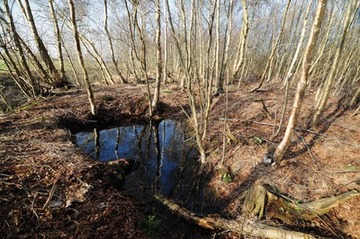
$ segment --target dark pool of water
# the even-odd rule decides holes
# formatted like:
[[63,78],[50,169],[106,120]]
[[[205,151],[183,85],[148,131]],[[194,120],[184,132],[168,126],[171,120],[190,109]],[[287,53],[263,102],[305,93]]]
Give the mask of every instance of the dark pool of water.
[[138,125],[101,130],[99,131],[95,129],[90,132],[81,132],[76,134],[76,143],[79,148],[96,160],[104,162],[120,159],[126,159],[135,162],[132,172],[133,176],[126,177],[125,181],[128,189],[132,187],[138,190],[145,188],[156,188],[157,191],[167,196],[171,196],[183,194],[189,194],[195,180],[195,176],[197,168],[197,151],[186,142],[184,133],[179,123],[173,120],[163,120],[157,125]]

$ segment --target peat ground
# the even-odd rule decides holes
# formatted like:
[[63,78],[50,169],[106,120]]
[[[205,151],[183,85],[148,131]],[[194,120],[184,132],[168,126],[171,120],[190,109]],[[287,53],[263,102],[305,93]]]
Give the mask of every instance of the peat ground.
[[[99,116],[91,118],[85,91],[77,89],[55,93],[47,97],[34,100],[0,117],[0,238],[7,238],[168,238],[172,234],[177,238],[185,238],[189,235],[181,231],[163,233],[151,228],[152,219],[145,205],[140,205],[133,199],[111,184],[111,180],[106,176],[112,169],[87,157],[74,145],[72,134],[95,126],[102,128],[121,125],[147,124],[147,114],[146,86],[126,86],[114,87],[96,86],[95,93]],[[271,184],[283,192],[301,201],[310,201],[355,189],[360,191],[360,115],[352,116],[353,110],[344,110],[341,99],[333,96],[326,111],[322,124],[316,130],[307,127],[314,96],[310,90],[306,96],[298,129],[284,163],[276,168],[262,165],[262,156],[280,141],[282,133],[271,141],[281,111],[282,91],[278,85],[268,85],[260,93],[248,93],[253,86],[249,83],[240,89],[230,87],[227,120],[224,125],[225,94],[215,98],[212,107],[208,135],[205,142],[208,155],[206,169],[210,176],[204,187],[210,187],[214,193],[214,206],[220,215],[235,219],[240,215],[244,192],[255,181]],[[338,206],[325,216],[311,222],[294,222],[290,227],[334,238],[360,238],[358,223],[360,219],[360,198],[356,197]],[[191,124],[186,115],[190,113],[184,92],[174,86],[163,86],[160,106],[155,120],[170,118],[189,123],[188,133],[191,134]],[[200,237],[232,238],[237,236],[227,232],[193,232]],[[281,226],[282,222],[266,219],[264,223]],[[223,138],[225,130],[227,137]]]

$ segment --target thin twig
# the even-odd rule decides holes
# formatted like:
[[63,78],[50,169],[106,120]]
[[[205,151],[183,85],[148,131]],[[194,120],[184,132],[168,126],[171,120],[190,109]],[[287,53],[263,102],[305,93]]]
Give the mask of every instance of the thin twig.
[[52,199],[56,189],[57,184],[58,180],[57,178],[52,186],[51,191],[50,189],[49,195],[42,209],[45,209],[49,204]]

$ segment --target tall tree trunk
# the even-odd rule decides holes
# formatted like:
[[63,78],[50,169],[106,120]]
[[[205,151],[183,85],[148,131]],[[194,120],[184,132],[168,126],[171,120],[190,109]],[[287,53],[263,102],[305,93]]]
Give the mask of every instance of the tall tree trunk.
[[126,79],[125,78],[119,68],[117,60],[115,58],[114,49],[112,40],[109,29],[108,28],[108,13],[107,8],[108,10],[107,0],[104,0],[104,29],[107,36],[108,41],[110,46],[110,50],[112,62],[115,68],[116,72],[120,78],[120,80],[122,84],[127,83]]
[[225,74],[225,71],[227,71],[227,69],[229,58],[229,51],[231,40],[232,32],[233,12],[234,4],[234,0],[230,0],[227,11],[227,23],[225,29],[225,43],[222,52],[222,54],[220,66],[220,80],[218,81],[218,85],[217,89],[220,89],[220,91],[223,91],[224,86],[224,82],[228,81],[228,75]]
[[[163,82],[166,83],[168,78],[168,23],[167,16],[166,5],[164,2],[163,9],[164,21],[165,25],[164,30],[164,36],[163,40],[164,44],[163,50],[164,48],[164,54],[163,71]],[[170,74],[172,73],[171,71]]]
[[345,18],[341,38],[337,46],[336,52],[334,57],[333,60],[331,68],[326,80],[325,85],[322,91],[322,94],[319,99],[320,104],[315,104],[317,105],[312,121],[312,125],[315,126],[319,123],[319,120],[325,108],[330,92],[337,70],[342,52],[344,44],[347,34],[350,23],[350,20],[353,13],[356,13],[356,11],[359,7],[359,2],[356,1],[358,0],[350,0]]
[[200,161],[203,163],[207,162],[206,161],[206,155],[201,136],[199,123],[198,120],[198,115],[197,113],[195,100],[191,87],[191,79],[189,71],[186,70],[186,63],[182,53],[179,38],[176,36],[174,27],[171,15],[169,0],[166,0],[165,2],[168,16],[168,20],[171,32],[175,39],[175,45],[179,55],[179,59],[181,67],[185,70],[185,75],[188,87],[186,89],[186,93],[188,98],[189,104],[192,114],[193,124],[193,128],[195,132],[195,135],[198,148],[200,155]]
[[272,68],[274,61],[274,57],[277,50],[282,40],[282,37],[285,25],[288,12],[291,2],[291,0],[287,0],[287,3],[285,11],[283,16],[280,30],[278,36],[272,49],[269,57],[264,71],[260,80],[260,81],[259,85],[255,88],[250,91],[253,92],[254,92],[260,89],[265,81],[266,75],[268,75],[268,81],[271,76],[272,72]]
[[139,23],[138,16],[138,10],[139,2],[134,2],[133,5],[133,18],[135,27],[138,31],[141,44],[141,51],[142,49],[140,56],[138,56],[138,58],[140,62],[142,71],[145,78],[146,87],[148,96],[147,99],[149,107],[149,116],[152,117],[153,115],[151,90],[150,89],[149,81],[148,76],[148,71],[147,58],[146,60],[147,54],[147,49],[144,32],[143,26],[143,24],[141,28]]
[[60,70],[61,78],[64,79],[65,75],[64,57],[63,56],[62,45],[61,34],[56,13],[54,9],[54,0],[47,0],[49,1],[49,5],[52,18],[54,22],[54,31],[56,39],[57,45],[57,50],[60,63]]
[[[244,60],[246,53],[247,38],[249,30],[249,26],[248,15],[247,9],[246,0],[242,0],[241,3],[242,3],[243,15],[243,19],[242,23],[241,34],[240,36],[238,50],[233,70],[233,74],[232,78],[237,78],[240,72],[240,71],[244,65]],[[239,81],[239,85],[240,87],[240,83],[242,79],[240,79]]]
[[69,7],[70,9],[71,19],[76,47],[77,52],[78,60],[83,72],[84,78],[84,83],[86,87],[88,98],[90,105],[90,110],[92,115],[96,115],[97,113],[94,97],[92,89],[89,80],[88,73],[86,69],[82,53],[77,25],[76,20],[76,14],[73,0],[68,0]]
[[319,0],[314,21],[309,38],[308,44],[307,44],[303,58],[302,67],[302,72],[301,77],[298,83],[294,101],[291,114],[289,120],[283,139],[277,147],[274,153],[274,160],[278,163],[283,160],[285,154],[287,150],[290,145],[292,136],[293,136],[299,117],[308,79],[309,69],[314,50],[318,37],[320,31],[323,18],[324,14],[326,8],[327,0]]
[[307,31],[307,23],[308,17],[312,3],[313,0],[311,0],[306,10],[305,17],[298,44],[296,50],[289,68],[284,80],[285,84],[284,102],[280,118],[280,121],[278,129],[272,137],[275,138],[280,132],[283,126],[283,123],[288,103],[288,95],[290,87],[290,82],[292,77],[295,72],[294,71],[295,66],[300,54],[300,51],[304,40],[306,29]]
[[40,92],[40,88],[36,82],[31,71],[27,61],[26,59],[26,55],[21,44],[20,37],[17,32],[14,21],[8,2],[8,0],[4,0],[3,2],[5,9],[6,14],[9,20],[8,20],[7,24],[10,31],[13,37],[14,43],[19,53],[20,59],[21,64],[25,71],[26,76],[30,82],[31,92],[32,97],[36,97]]
[[204,123],[202,136],[202,140],[205,140],[207,134],[209,117],[211,108],[212,98],[211,94],[212,92],[212,86],[214,77],[213,76],[213,68],[209,67],[212,61],[210,59],[211,55],[211,51],[213,44],[213,28],[217,4],[217,0],[213,0],[212,4],[211,11],[209,14],[208,37],[209,39],[207,45],[205,63],[204,62],[206,69],[204,80],[204,87],[206,91],[205,94],[205,98],[204,96],[206,103],[205,102],[204,119]]
[[25,6],[23,9],[23,5],[21,1],[22,0],[18,0],[19,3],[30,25],[32,33],[34,37],[35,42],[42,58],[42,59],[48,68],[53,82],[61,81],[61,77],[52,61],[47,49],[46,48],[39,34],[35,23],[30,5],[29,0],[24,0]]
[[30,55],[31,63],[34,64],[35,67],[34,67],[37,72],[42,76],[44,81],[49,84],[51,84],[49,75],[48,74],[45,70],[43,66],[39,61],[35,55],[32,50],[26,43],[19,34],[18,37],[18,38],[25,52],[26,52]]
[[215,95],[221,93],[225,92],[224,91],[222,87],[222,81],[220,73],[220,43],[221,45],[220,37],[221,39],[220,32],[220,0],[215,0],[217,1],[216,18],[215,27],[216,25],[216,36],[215,55],[214,59],[215,61],[215,82],[216,86],[215,91]]
[[157,25],[156,38],[156,46],[157,66],[157,71],[155,87],[154,96],[152,102],[152,107],[151,107],[153,111],[156,111],[160,95],[160,84],[162,77],[162,68],[163,64],[162,60],[161,43],[161,15],[160,0],[156,0],[155,4],[156,10],[156,21]]

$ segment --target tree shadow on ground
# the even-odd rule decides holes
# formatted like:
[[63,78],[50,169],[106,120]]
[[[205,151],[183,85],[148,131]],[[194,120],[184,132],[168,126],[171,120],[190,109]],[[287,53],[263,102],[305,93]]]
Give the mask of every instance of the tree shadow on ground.
[[[310,116],[308,122],[307,120],[306,129],[302,129],[296,130],[304,133],[302,135],[298,135],[299,139],[300,140],[297,140],[296,144],[310,134],[313,135],[309,142],[310,143],[303,142],[304,144],[306,143],[306,145],[300,149],[296,151],[288,153],[289,154],[285,157],[285,161],[290,159],[295,158],[307,152],[312,149],[316,142],[330,127],[335,121],[335,120],[344,115],[344,114],[347,110],[347,106],[346,108],[344,104],[340,103],[344,101],[342,97],[337,104],[336,108],[319,122],[319,126],[316,131],[314,130],[310,130],[311,128],[311,118]],[[290,146],[293,147],[294,145]]]

